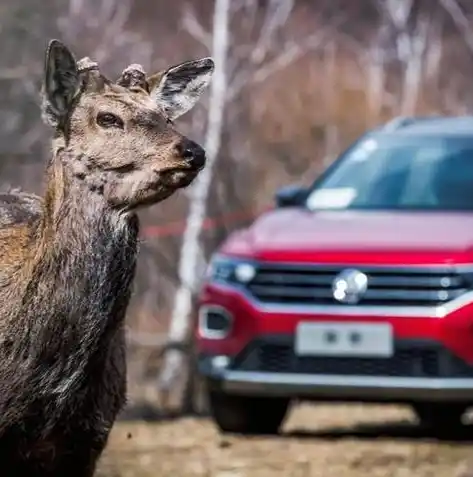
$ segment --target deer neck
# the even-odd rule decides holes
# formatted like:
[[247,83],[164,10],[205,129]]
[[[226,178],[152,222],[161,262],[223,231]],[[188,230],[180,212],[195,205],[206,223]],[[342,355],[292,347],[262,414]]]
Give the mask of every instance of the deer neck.
[[72,176],[57,157],[49,165],[48,185],[44,203],[44,213],[37,230],[37,246],[28,284],[20,312],[29,318],[28,329],[28,338],[32,352],[30,358],[40,370],[43,363],[50,363],[44,368],[47,373],[34,379],[43,379],[37,386],[54,394],[72,392],[85,383],[92,367],[100,366],[107,356],[110,345],[116,333],[122,326],[129,299],[136,261],[138,224],[136,216],[125,216],[111,210],[106,204],[103,198],[88,191],[85,185]]

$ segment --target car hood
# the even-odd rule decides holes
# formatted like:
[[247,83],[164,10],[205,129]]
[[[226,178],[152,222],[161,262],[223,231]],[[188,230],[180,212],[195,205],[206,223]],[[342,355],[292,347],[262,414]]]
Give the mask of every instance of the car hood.
[[270,211],[261,216],[248,228],[232,236],[224,248],[259,255],[275,252],[327,252],[408,252],[417,253],[421,252],[468,253],[473,251],[473,213],[401,212],[345,211],[322,211],[312,212],[307,210],[290,208]]

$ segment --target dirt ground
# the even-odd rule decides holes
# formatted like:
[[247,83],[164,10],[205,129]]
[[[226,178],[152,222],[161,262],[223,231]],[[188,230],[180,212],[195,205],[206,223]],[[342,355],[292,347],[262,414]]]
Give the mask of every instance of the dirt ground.
[[186,419],[158,422],[121,421],[116,424],[107,450],[101,462],[98,477],[313,477],[473,477],[473,426],[468,425],[454,435],[432,438],[417,425],[408,408],[389,406],[345,405],[302,405],[294,408],[286,422],[281,436],[260,438],[219,435],[212,422],[206,419]]

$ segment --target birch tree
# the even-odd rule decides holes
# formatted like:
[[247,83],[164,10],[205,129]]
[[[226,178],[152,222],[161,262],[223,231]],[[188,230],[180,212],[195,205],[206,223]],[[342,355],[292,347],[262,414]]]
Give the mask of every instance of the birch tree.
[[[431,5],[429,9],[420,7],[419,3],[412,0],[377,0],[377,5],[383,25],[379,28],[384,34],[378,37],[378,42],[372,45],[372,71],[372,84],[379,88],[384,73],[383,64],[387,64],[390,59],[388,41],[386,35],[390,35],[393,40],[397,60],[401,66],[400,101],[397,110],[397,114],[408,116],[415,114],[426,75],[430,76],[438,71],[441,55],[441,31],[438,27],[438,19],[436,15],[437,5]],[[378,90],[373,101],[380,101],[381,90]]]
[[[196,179],[190,193],[190,206],[182,241],[178,273],[181,284],[178,288],[175,297],[175,303],[171,318],[169,337],[170,342],[183,342],[187,335],[187,327],[197,280],[196,270],[201,253],[199,246],[199,238],[206,212],[206,201],[212,177],[213,169],[220,147],[220,142],[227,87],[226,62],[229,39],[229,28],[230,0],[216,0],[213,19],[213,38],[211,51],[215,64],[215,68],[210,88],[207,122],[207,128],[204,145],[207,156],[206,166]],[[161,385],[165,390],[169,390],[182,363],[182,354],[173,348],[166,355],[165,365],[161,377]]]
[[[299,59],[308,51],[319,47],[336,26],[336,21],[331,27],[300,38],[294,38],[284,41],[282,45],[276,42],[276,37],[289,19],[294,8],[295,0],[269,0],[263,15],[263,19],[256,40],[239,41],[230,24],[230,15],[237,18],[241,25],[250,30],[257,24],[260,13],[259,1],[253,0],[215,0],[212,31],[208,33],[197,18],[191,7],[187,5],[184,17],[184,27],[198,41],[209,49],[215,61],[216,67],[210,91],[207,113],[207,126],[204,143],[207,154],[207,165],[194,182],[189,194],[189,208],[182,240],[179,261],[179,277],[180,283],[175,296],[168,337],[170,343],[181,343],[187,339],[192,321],[192,311],[194,300],[202,270],[205,266],[204,253],[199,239],[206,214],[208,197],[221,144],[221,137],[227,110],[241,95],[244,90],[252,85],[262,82]],[[170,392],[183,370],[184,356],[179,352],[170,348],[166,355],[158,383],[158,389],[165,393]]]
[[[440,5],[452,20],[461,37],[461,43],[466,46],[471,58],[473,53],[473,33],[471,20],[472,9],[470,4],[462,3],[457,0],[439,0]],[[449,113],[464,114],[471,114],[472,108],[472,102],[468,94],[458,90],[458,86],[455,84],[445,89],[442,93],[445,108]],[[449,70],[449,75],[452,73]]]
[[386,43],[388,32],[388,25],[383,22],[377,29],[375,36],[370,42],[369,47],[364,55],[367,65],[366,71],[367,77],[367,92],[368,106],[370,117],[378,121],[380,118],[382,109],[385,103],[386,87],[386,66],[387,62],[386,55]]

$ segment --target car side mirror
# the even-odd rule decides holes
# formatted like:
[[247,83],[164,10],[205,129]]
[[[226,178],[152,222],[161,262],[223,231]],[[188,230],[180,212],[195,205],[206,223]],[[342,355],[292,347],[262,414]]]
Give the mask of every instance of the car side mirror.
[[285,186],[276,191],[275,195],[275,199],[276,207],[280,208],[284,207],[299,206],[304,199],[306,194],[306,188],[301,186],[293,185],[288,185],[290,186]]

